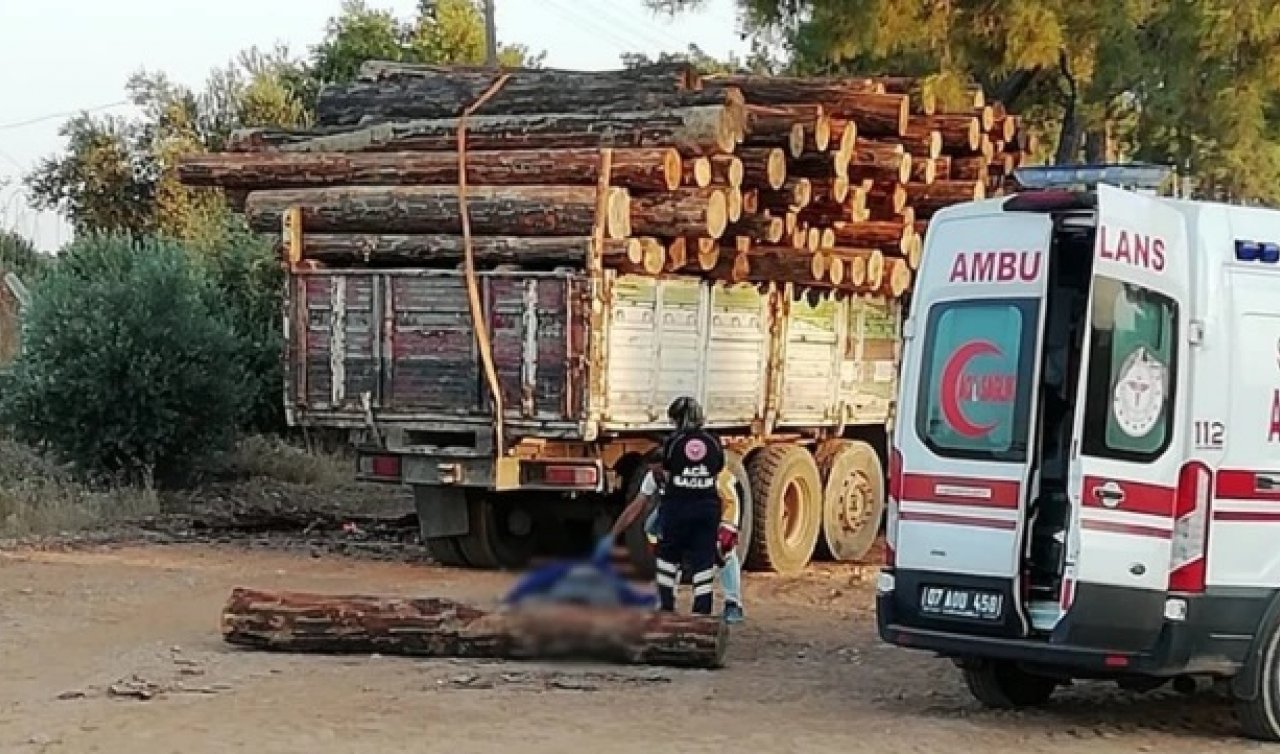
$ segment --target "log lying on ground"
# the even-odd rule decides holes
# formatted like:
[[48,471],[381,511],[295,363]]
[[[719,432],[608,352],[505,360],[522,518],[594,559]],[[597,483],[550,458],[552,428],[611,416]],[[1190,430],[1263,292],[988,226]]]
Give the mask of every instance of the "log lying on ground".
[[722,666],[729,633],[719,618],[621,608],[592,608],[564,605],[542,606],[491,612],[442,598],[405,599],[359,595],[327,595],[262,591],[236,587],[222,611],[221,630],[225,642],[254,649],[306,653],[360,654],[536,660],[567,659],[714,669]]
[[[180,182],[192,186],[217,186],[234,189],[275,189],[338,185],[438,185],[459,183],[458,156],[456,152],[398,152],[366,154],[316,153],[220,154],[191,155],[180,160],[177,171]],[[474,151],[466,152],[467,180],[470,185],[597,185],[602,155],[594,148],[548,150]],[[678,151],[672,148],[614,149],[610,181],[613,185],[641,190],[675,190],[682,182],[683,162]],[[703,186],[710,182],[710,165],[690,159],[690,169],[703,168]]]
[[[515,71],[475,112],[479,115],[616,110],[635,110],[661,107],[724,103],[732,95],[724,90],[695,91],[680,88],[682,73],[676,66],[662,65],[627,70],[577,71],[550,69]],[[317,101],[316,118],[319,125],[350,125],[408,119],[456,117],[480,98],[499,77],[498,71],[488,75],[457,75],[444,68],[437,74],[394,78],[386,81],[357,81],[324,87]]]
[[[601,114],[589,113],[535,114],[503,116],[474,116],[466,120],[468,150],[481,150],[590,147],[634,148],[675,147],[687,156],[734,152],[739,134],[733,107],[721,105]],[[324,128],[312,130],[247,129],[234,132],[228,147],[232,151],[362,152],[395,151],[449,151],[457,149],[458,118],[420,119],[362,127]]]
[[[246,198],[245,215],[255,232],[280,233],[282,215],[292,206],[300,207],[304,232],[334,232],[462,234],[457,186],[375,186],[254,191]],[[478,186],[468,189],[468,205],[472,232],[478,235],[529,235],[578,236],[593,233],[596,209],[596,189],[592,187],[560,186]],[[608,238],[624,238],[631,235],[629,223],[629,195],[625,189],[615,188],[608,192],[605,230]]]
[[[347,234],[303,233],[300,257],[332,265],[355,263],[440,265],[461,263],[464,254],[463,237],[458,235],[398,234]],[[590,236],[539,237],[519,236],[475,236],[472,240],[472,248],[477,265],[492,266],[503,264],[552,267],[557,266],[584,266],[591,244]],[[640,239],[606,239],[603,252],[606,267],[616,259],[641,260],[643,252]]]

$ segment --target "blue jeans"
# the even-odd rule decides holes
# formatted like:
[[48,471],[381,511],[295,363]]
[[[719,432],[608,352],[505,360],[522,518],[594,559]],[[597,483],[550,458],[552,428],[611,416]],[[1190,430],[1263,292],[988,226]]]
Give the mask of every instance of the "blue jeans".
[[[736,550],[730,552],[725,556],[723,565],[720,570],[720,579],[725,601],[742,606],[743,602],[741,592],[741,565]],[[647,537],[652,541],[656,541],[660,535],[660,531],[658,527],[659,513],[659,508],[655,507],[646,520],[644,527]]]

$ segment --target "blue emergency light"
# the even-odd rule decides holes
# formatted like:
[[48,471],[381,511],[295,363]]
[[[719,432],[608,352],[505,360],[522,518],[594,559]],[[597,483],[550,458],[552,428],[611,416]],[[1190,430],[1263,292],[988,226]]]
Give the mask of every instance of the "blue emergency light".
[[1103,183],[1121,188],[1155,192],[1166,184],[1173,171],[1171,166],[1143,163],[1129,163],[1108,165],[1061,165],[1020,167],[1014,170],[1014,177],[1020,186],[1027,189],[1059,189],[1071,187],[1081,187],[1092,189]]
[[1237,261],[1248,262],[1261,262],[1271,264],[1280,263],[1280,244],[1269,242],[1261,242],[1245,240],[1235,240],[1235,257]]

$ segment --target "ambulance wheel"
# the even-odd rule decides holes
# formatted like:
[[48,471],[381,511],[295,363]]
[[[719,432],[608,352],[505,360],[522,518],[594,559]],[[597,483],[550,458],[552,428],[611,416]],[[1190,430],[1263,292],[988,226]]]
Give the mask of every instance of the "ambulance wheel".
[[1010,662],[985,662],[963,669],[965,682],[974,698],[987,707],[995,709],[1016,709],[1043,705],[1049,700],[1059,684],[1053,679],[1028,673]]
[[458,538],[459,549],[471,567],[482,569],[519,569],[525,567],[533,557],[537,543],[531,512],[515,499],[498,495],[476,495],[468,500],[469,533]]
[[812,557],[820,533],[822,517],[822,486],[818,468],[812,455],[802,446],[789,444],[777,444],[764,447],[753,455],[748,466],[753,501],[755,530],[747,560],[747,567],[756,570],[770,570],[783,574],[796,574],[806,567]]
[[1267,635],[1261,653],[1255,654],[1251,662],[1259,663],[1258,667],[1251,669],[1256,672],[1257,687],[1252,699],[1241,698],[1236,701],[1238,719],[1245,735],[1252,739],[1265,742],[1280,742],[1280,625],[1273,625]]
[[885,485],[882,466],[876,450],[867,442],[847,440],[830,440],[819,447],[815,455],[823,482],[823,512],[822,535],[818,542],[818,558],[846,562],[860,561],[874,545],[885,506]]

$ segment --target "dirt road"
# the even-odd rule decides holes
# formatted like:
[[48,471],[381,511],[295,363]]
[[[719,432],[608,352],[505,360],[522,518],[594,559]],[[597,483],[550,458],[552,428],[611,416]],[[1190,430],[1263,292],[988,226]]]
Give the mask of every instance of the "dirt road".
[[714,672],[604,667],[269,655],[226,648],[217,637],[217,611],[233,584],[302,589],[446,595],[486,603],[502,592],[510,577],[407,564],[181,545],[65,552],[12,551],[0,555],[0,752],[95,752],[309,754],[428,752],[805,752],[944,752],[970,749],[990,754],[1048,752],[1205,752],[1254,750],[1257,745],[1238,739],[1228,703],[1211,695],[1187,699],[1166,691],[1137,697],[1108,685],[1075,687],[1043,713],[996,714],[976,709],[947,663],[883,646],[874,635],[872,570],[815,567],[802,579],[747,578],[748,624],[734,631],[726,669]]

